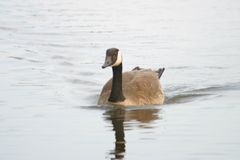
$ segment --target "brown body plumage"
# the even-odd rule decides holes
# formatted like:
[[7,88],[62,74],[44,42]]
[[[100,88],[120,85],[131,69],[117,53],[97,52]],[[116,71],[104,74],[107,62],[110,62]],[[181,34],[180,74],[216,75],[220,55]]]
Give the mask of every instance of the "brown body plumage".
[[127,106],[132,105],[136,105],[157,104],[163,104],[164,100],[164,93],[158,78],[159,73],[151,70],[149,69],[143,69],[139,70],[135,70],[127,72],[122,73],[122,83],[123,95],[124,95],[126,99],[124,101],[115,103],[113,102],[109,102],[108,99],[110,95],[112,87],[112,79],[109,80],[104,86],[100,95],[98,102],[99,105],[110,104],[117,104]]

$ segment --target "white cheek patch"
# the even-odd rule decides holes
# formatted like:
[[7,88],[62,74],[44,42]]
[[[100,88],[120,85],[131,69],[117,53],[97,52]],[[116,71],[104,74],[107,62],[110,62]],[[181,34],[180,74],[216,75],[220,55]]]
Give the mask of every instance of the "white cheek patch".
[[116,62],[111,66],[114,67],[120,65],[122,62],[122,56],[119,50],[118,53],[118,54]]

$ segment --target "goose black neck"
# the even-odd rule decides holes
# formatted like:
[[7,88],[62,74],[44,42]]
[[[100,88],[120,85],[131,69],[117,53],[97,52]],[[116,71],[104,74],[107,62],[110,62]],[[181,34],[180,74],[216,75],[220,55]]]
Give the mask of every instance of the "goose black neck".
[[112,67],[113,73],[112,88],[110,96],[108,100],[111,102],[120,102],[125,100],[125,97],[123,96],[122,85],[122,62],[121,64],[115,67]]

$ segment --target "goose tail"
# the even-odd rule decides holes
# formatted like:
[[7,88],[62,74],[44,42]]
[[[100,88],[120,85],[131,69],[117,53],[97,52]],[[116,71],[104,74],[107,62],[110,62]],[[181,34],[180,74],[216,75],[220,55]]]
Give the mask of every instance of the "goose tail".
[[160,79],[162,75],[165,70],[165,68],[160,68],[156,71],[158,74],[158,78]]

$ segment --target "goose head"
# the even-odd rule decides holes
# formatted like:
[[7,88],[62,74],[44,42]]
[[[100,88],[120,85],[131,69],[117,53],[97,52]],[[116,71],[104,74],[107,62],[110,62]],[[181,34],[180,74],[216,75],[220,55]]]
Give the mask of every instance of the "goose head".
[[107,49],[106,54],[105,61],[102,67],[103,69],[107,67],[115,67],[119,66],[122,62],[122,57],[120,52],[119,49],[115,48],[109,48],[111,49]]

